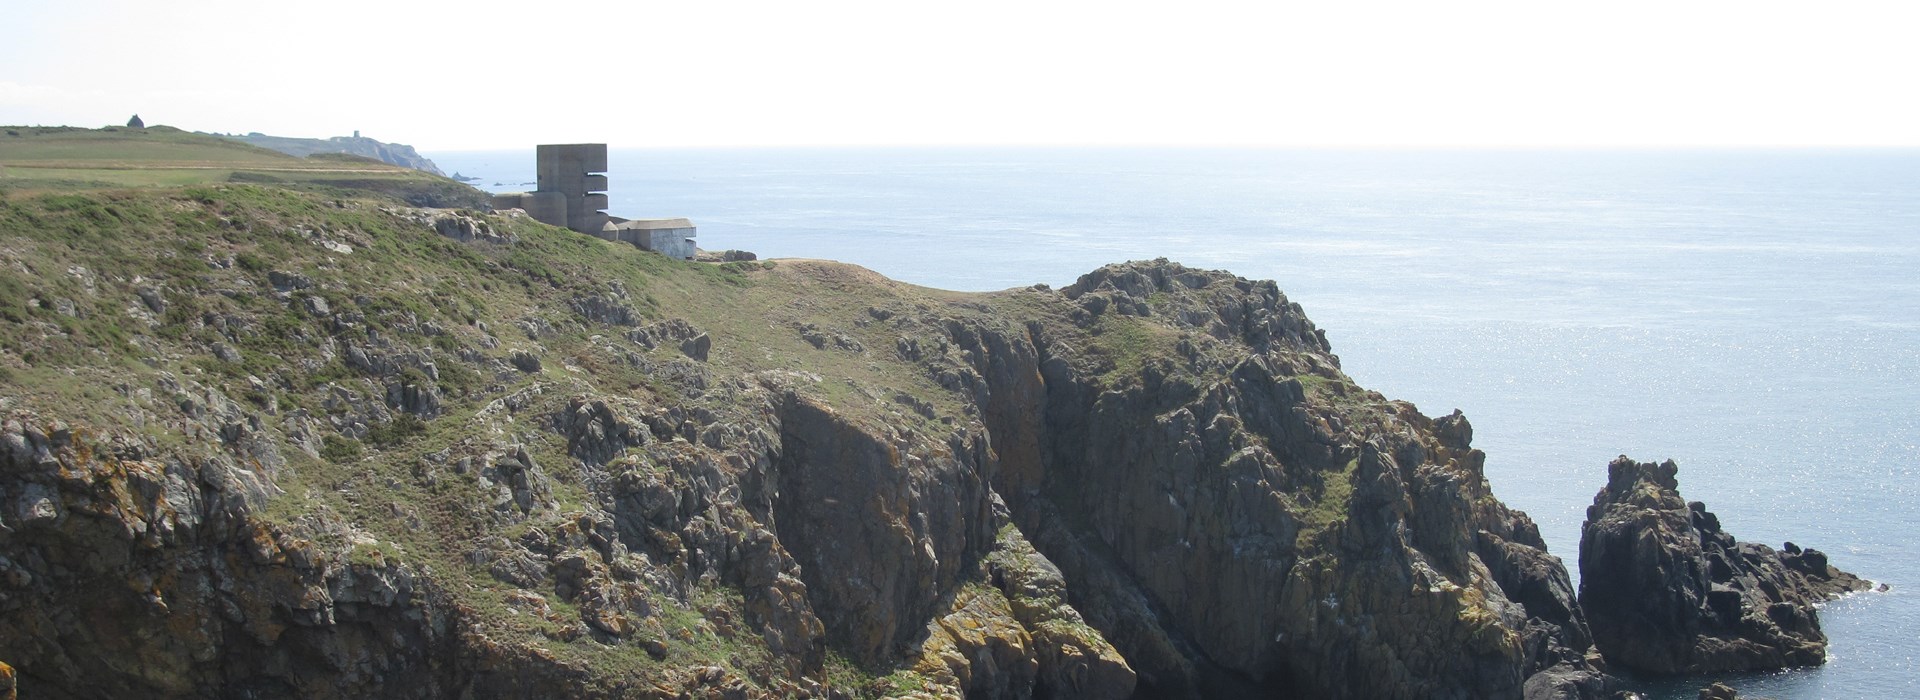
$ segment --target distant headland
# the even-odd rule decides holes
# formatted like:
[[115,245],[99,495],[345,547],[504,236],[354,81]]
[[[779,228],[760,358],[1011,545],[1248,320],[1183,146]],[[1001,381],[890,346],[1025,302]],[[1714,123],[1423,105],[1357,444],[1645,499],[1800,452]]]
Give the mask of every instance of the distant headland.
[[389,164],[411,168],[439,175],[446,175],[432,161],[421,155],[411,145],[383,142],[363,136],[356,129],[351,136],[337,136],[324,139],[274,136],[253,132],[244,135],[216,134],[211,135],[242,142],[299,157],[322,153],[343,153],[373,158]]

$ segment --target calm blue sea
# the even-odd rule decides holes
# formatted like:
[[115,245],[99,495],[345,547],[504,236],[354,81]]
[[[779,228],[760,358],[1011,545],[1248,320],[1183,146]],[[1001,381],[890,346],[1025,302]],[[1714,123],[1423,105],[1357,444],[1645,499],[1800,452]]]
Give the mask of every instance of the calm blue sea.
[[[1787,540],[1824,550],[1841,566],[1894,588],[1829,604],[1822,618],[1833,645],[1825,668],[1726,678],[1743,692],[1778,698],[1920,697],[1920,345],[1920,150],[1671,152],[1138,150],[615,150],[611,155],[611,213],[632,218],[688,216],[699,226],[701,247],[849,261],[914,284],[959,290],[992,290],[1043,282],[1059,286],[1104,263],[1158,257],[1275,281],[1324,329],[1355,380],[1434,415],[1460,408],[1472,419],[1496,495],[1536,518],[1552,552],[1575,563],[1580,523],[1611,458],[1677,459],[1684,496],[1706,502],[1737,537],[1777,545]],[[532,147],[518,153],[431,153],[443,169],[479,176],[489,190],[532,189]],[[1692,698],[1705,679],[1648,688],[1661,698]]]

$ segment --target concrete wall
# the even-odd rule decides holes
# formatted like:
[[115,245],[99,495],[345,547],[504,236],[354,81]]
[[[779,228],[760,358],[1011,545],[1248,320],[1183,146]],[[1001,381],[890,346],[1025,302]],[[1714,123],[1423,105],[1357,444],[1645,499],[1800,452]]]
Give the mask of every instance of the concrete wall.
[[599,237],[609,240],[629,243],[643,249],[659,253],[673,259],[691,260],[696,256],[695,227],[653,229],[640,227],[632,223],[618,224],[599,233]]
[[661,229],[650,231],[649,241],[642,248],[660,253],[670,258],[682,260],[692,260],[696,253],[696,246],[693,240],[695,228],[679,228],[677,229]]

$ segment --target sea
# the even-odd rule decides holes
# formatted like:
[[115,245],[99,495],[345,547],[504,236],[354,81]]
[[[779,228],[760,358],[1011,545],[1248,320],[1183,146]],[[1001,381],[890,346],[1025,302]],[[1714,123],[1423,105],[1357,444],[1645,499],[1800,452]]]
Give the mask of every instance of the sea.
[[[610,213],[629,218],[690,217],[702,248],[851,262],[918,286],[985,291],[1044,283],[1059,287],[1106,263],[1157,257],[1276,282],[1322,328],[1354,380],[1435,416],[1461,408],[1472,422],[1495,495],[1533,516],[1552,551],[1576,570],[1580,526],[1614,456],[1677,461],[1683,497],[1703,501],[1740,540],[1820,548],[1838,566],[1891,587],[1829,603],[1820,614],[1831,643],[1823,668],[1634,683],[1652,698],[1691,699],[1709,680],[1724,680],[1744,694],[1783,699],[1920,697],[1920,352],[1920,149],[1814,150],[1366,150],[929,148],[680,150],[615,148],[610,152]],[[491,191],[533,190],[532,147],[518,151],[430,153],[442,169],[478,178]]]

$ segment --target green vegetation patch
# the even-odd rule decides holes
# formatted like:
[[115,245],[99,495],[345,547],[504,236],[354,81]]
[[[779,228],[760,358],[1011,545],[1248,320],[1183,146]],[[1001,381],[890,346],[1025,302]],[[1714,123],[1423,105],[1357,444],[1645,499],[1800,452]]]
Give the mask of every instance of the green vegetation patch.
[[[1316,551],[1316,541],[1335,526],[1346,521],[1351,504],[1353,475],[1357,471],[1358,459],[1349,460],[1341,469],[1321,473],[1320,487],[1317,497],[1310,502],[1302,503],[1294,511],[1300,522],[1295,545],[1296,551]],[[1290,499],[1295,498],[1294,494],[1287,494]]]

